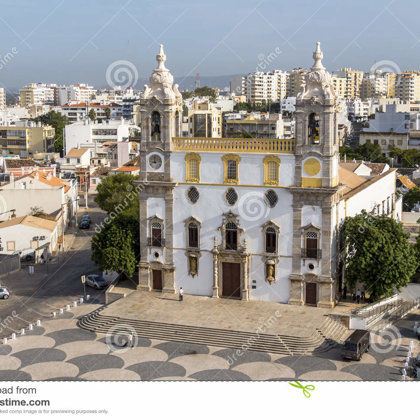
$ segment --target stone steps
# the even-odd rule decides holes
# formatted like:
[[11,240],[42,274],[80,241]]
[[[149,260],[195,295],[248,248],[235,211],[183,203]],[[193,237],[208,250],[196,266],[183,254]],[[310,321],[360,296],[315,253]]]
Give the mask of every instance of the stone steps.
[[129,334],[134,331],[137,337],[169,341],[182,342],[237,349],[243,348],[252,351],[257,351],[289,355],[298,355],[319,353],[327,351],[337,344],[347,329],[337,321],[327,318],[319,329],[308,337],[303,337],[245,332],[213,328],[201,327],[146,321],[120,318],[102,315],[100,309],[79,319],[78,323],[80,327],[97,333],[108,334],[110,329],[115,328],[112,332],[115,336],[116,332]]

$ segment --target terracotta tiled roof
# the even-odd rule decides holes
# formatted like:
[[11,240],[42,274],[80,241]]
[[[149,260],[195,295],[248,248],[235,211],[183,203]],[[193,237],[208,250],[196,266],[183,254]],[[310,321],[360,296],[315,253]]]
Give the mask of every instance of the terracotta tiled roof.
[[[122,107],[122,105],[115,103],[104,104],[96,103],[89,103],[89,108],[105,108],[110,107],[108,108],[118,107]],[[68,107],[73,108],[84,108],[86,107],[86,103],[82,102],[81,103],[73,104],[68,104],[62,105],[62,108]]]
[[20,224],[36,228],[45,229],[53,232],[57,225],[57,221],[47,220],[43,218],[28,215],[26,216],[16,217],[4,222],[0,223],[0,229]]
[[353,172],[359,167],[361,163],[359,162],[340,162],[340,167],[341,167],[352,172]]
[[138,171],[139,169],[139,167],[133,166],[124,166],[119,168],[118,167],[117,171],[122,172],[129,172]]
[[339,178],[340,184],[345,186],[344,193],[345,194],[346,194],[355,188],[361,185],[366,182],[366,179],[360,176],[345,168],[344,169],[340,163],[339,172]]
[[6,159],[6,167],[10,169],[14,168],[31,167],[39,166],[34,160],[30,159]]
[[40,171],[35,171],[28,175],[33,179],[35,179],[37,174],[38,174],[38,179],[41,183],[42,182],[51,186],[64,187],[66,193],[69,191],[70,187],[67,183],[59,178],[56,177],[51,175],[48,175]]
[[85,148],[72,148],[67,154],[65,157],[72,158],[79,158],[83,156],[89,149]]
[[407,177],[409,176],[404,175],[400,175],[399,174],[398,179],[406,188],[411,189],[417,186],[416,185],[416,184]]
[[371,169],[371,176],[375,176],[381,174],[383,171],[386,165],[385,163],[375,163],[365,162],[363,163]]

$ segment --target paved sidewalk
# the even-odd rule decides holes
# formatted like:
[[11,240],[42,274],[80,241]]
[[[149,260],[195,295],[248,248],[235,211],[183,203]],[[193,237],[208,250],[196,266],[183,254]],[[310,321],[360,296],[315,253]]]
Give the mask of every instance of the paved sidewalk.
[[331,309],[293,306],[271,302],[249,301],[186,295],[183,301],[179,303],[177,295],[154,292],[135,291],[127,297],[110,304],[102,313],[103,315],[147,321],[212,328],[218,328],[237,331],[255,332],[258,328],[269,324],[266,330],[267,334],[293,335],[299,337],[308,337],[324,322]]

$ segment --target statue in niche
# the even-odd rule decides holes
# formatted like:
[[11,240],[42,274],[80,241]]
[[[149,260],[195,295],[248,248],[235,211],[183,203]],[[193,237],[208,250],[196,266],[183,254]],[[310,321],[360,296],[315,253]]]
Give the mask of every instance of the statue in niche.
[[189,274],[193,277],[198,274],[198,264],[197,257],[193,255],[192,254],[189,258]]
[[274,261],[270,260],[266,262],[266,279],[270,284],[275,281],[275,265]]
[[160,124],[161,126],[161,118],[159,113],[155,111],[155,112],[152,113],[151,126],[151,136],[154,141],[160,141],[161,131]]

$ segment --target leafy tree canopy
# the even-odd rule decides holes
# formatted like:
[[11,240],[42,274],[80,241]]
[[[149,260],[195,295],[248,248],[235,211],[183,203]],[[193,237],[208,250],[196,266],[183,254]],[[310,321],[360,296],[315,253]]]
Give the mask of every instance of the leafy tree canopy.
[[340,147],[340,155],[341,159],[344,159],[344,155],[346,155],[346,158],[350,160],[362,160],[370,162],[381,163],[389,163],[388,159],[382,155],[381,147],[372,143],[365,143],[365,144],[357,146],[353,149],[347,146]]
[[130,277],[134,274],[135,268],[139,258],[139,224],[138,219],[133,216],[124,214],[119,214],[113,218],[107,218],[99,232],[92,237],[91,249],[92,249],[91,259],[98,265],[102,271],[114,271],[118,273],[126,272]]
[[89,111],[88,115],[91,120],[94,121],[96,120],[96,113],[94,109],[92,107]]
[[55,111],[51,111],[46,114],[40,115],[32,120],[36,122],[40,122],[44,125],[49,125],[53,127],[55,131],[55,135],[54,140],[55,151],[61,153],[63,149],[63,130],[65,126],[69,124],[68,118],[60,113]]
[[366,293],[370,295],[374,301],[384,296],[390,296],[396,291],[407,285],[419,265],[414,248],[408,241],[408,234],[404,232],[401,224],[386,216],[374,216],[363,211],[360,215],[346,218],[342,230],[344,236],[347,251],[346,258],[346,282],[353,289],[357,283],[363,284]]
[[133,182],[137,177],[122,173],[115,175],[109,175],[103,179],[97,188],[97,194],[94,200],[102,210],[106,211],[110,215],[120,214],[121,213],[131,215],[138,219],[139,215],[139,211],[138,194],[136,188]]
[[213,88],[207,87],[209,86],[206,86],[197,88],[193,91],[186,91],[182,92],[183,99],[187,99],[191,98],[195,96],[209,96],[211,101],[215,101],[216,97],[216,94],[217,90]]
[[407,212],[409,212],[413,209],[415,204],[419,202],[420,202],[420,188],[416,187],[415,187],[411,189],[403,196],[403,210]]

